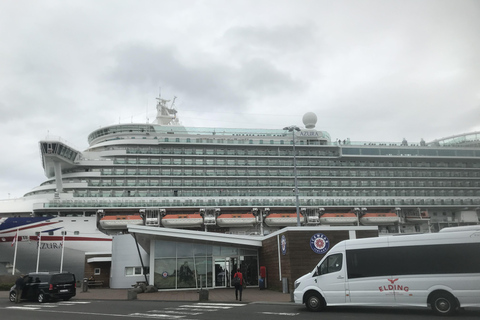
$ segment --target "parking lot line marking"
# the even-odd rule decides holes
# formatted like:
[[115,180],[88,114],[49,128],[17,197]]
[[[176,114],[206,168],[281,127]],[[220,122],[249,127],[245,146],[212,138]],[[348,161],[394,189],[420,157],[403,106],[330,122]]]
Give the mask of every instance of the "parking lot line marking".
[[183,305],[179,307],[188,307],[209,309],[230,309],[231,307],[222,306],[206,305],[200,305],[197,304],[193,305]]
[[133,316],[139,316],[152,318],[156,318],[173,319],[180,319],[186,317],[184,316],[177,316],[165,314],[157,314],[139,313],[133,313],[128,315]]
[[247,304],[235,304],[231,303],[233,304],[225,303],[198,303],[195,305],[202,305],[219,306],[226,306],[233,307],[244,306]]
[[189,312],[183,311],[165,310],[162,311],[158,310],[147,311],[149,312],[161,312],[174,314],[187,315],[197,315],[204,314],[201,312]]
[[300,314],[298,313],[283,313],[267,312],[259,312],[262,314],[274,315],[289,316],[295,316]]
[[10,307],[5,307],[8,309],[16,309],[31,310],[37,310],[41,308],[35,307],[19,306],[12,306]]
[[198,309],[194,307],[190,306],[180,306],[182,307],[174,308],[169,308],[167,309],[171,309],[183,311],[201,312],[210,312],[217,311],[220,309],[214,309],[198,308]]
[[57,305],[47,304],[43,304],[39,305],[24,305],[24,307],[39,308],[54,308],[58,307]]

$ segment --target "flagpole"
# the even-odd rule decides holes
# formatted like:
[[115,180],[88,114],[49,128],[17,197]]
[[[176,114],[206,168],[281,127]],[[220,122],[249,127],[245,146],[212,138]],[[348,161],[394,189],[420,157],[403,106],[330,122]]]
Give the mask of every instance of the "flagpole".
[[66,231],[64,231],[63,234],[62,244],[61,259],[60,272],[63,272],[64,253],[65,243],[65,237]]
[[36,271],[38,274],[39,266],[40,253],[41,243],[41,232],[39,232],[38,245],[37,262],[36,267]]
[[19,230],[17,227],[17,229],[14,240],[15,240],[15,244],[14,257],[12,273],[13,276],[15,274],[16,266],[17,249],[18,245],[18,234]]

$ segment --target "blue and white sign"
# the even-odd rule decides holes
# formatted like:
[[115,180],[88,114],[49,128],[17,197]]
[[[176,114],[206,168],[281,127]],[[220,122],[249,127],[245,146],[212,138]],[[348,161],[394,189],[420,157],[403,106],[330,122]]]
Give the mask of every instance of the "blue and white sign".
[[162,277],[165,278],[169,277],[168,276],[168,272],[166,271],[165,271],[162,273]]
[[286,255],[286,239],[285,235],[282,235],[281,240],[281,246],[282,254],[285,255]]
[[311,249],[316,253],[319,254],[323,254],[327,252],[329,250],[330,244],[328,237],[321,233],[317,233],[311,237],[310,242]]

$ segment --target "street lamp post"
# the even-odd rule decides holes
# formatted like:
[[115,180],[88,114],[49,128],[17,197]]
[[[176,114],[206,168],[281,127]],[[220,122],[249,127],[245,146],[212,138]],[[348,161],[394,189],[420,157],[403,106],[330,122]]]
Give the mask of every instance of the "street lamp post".
[[299,202],[298,188],[297,177],[296,154],[295,145],[295,131],[301,131],[299,127],[292,125],[293,126],[285,127],[284,130],[289,130],[287,131],[292,132],[293,140],[293,150],[294,170],[294,189],[296,201],[296,207],[297,223],[297,227],[301,226],[300,225],[300,221]]

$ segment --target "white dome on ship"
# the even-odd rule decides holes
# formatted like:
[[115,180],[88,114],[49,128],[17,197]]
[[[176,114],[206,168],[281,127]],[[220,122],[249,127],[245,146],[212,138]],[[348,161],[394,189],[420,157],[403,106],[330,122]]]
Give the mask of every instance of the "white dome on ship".
[[307,112],[303,117],[303,119],[302,119],[304,124],[307,129],[314,129],[317,122],[317,117],[315,113],[311,112]]

